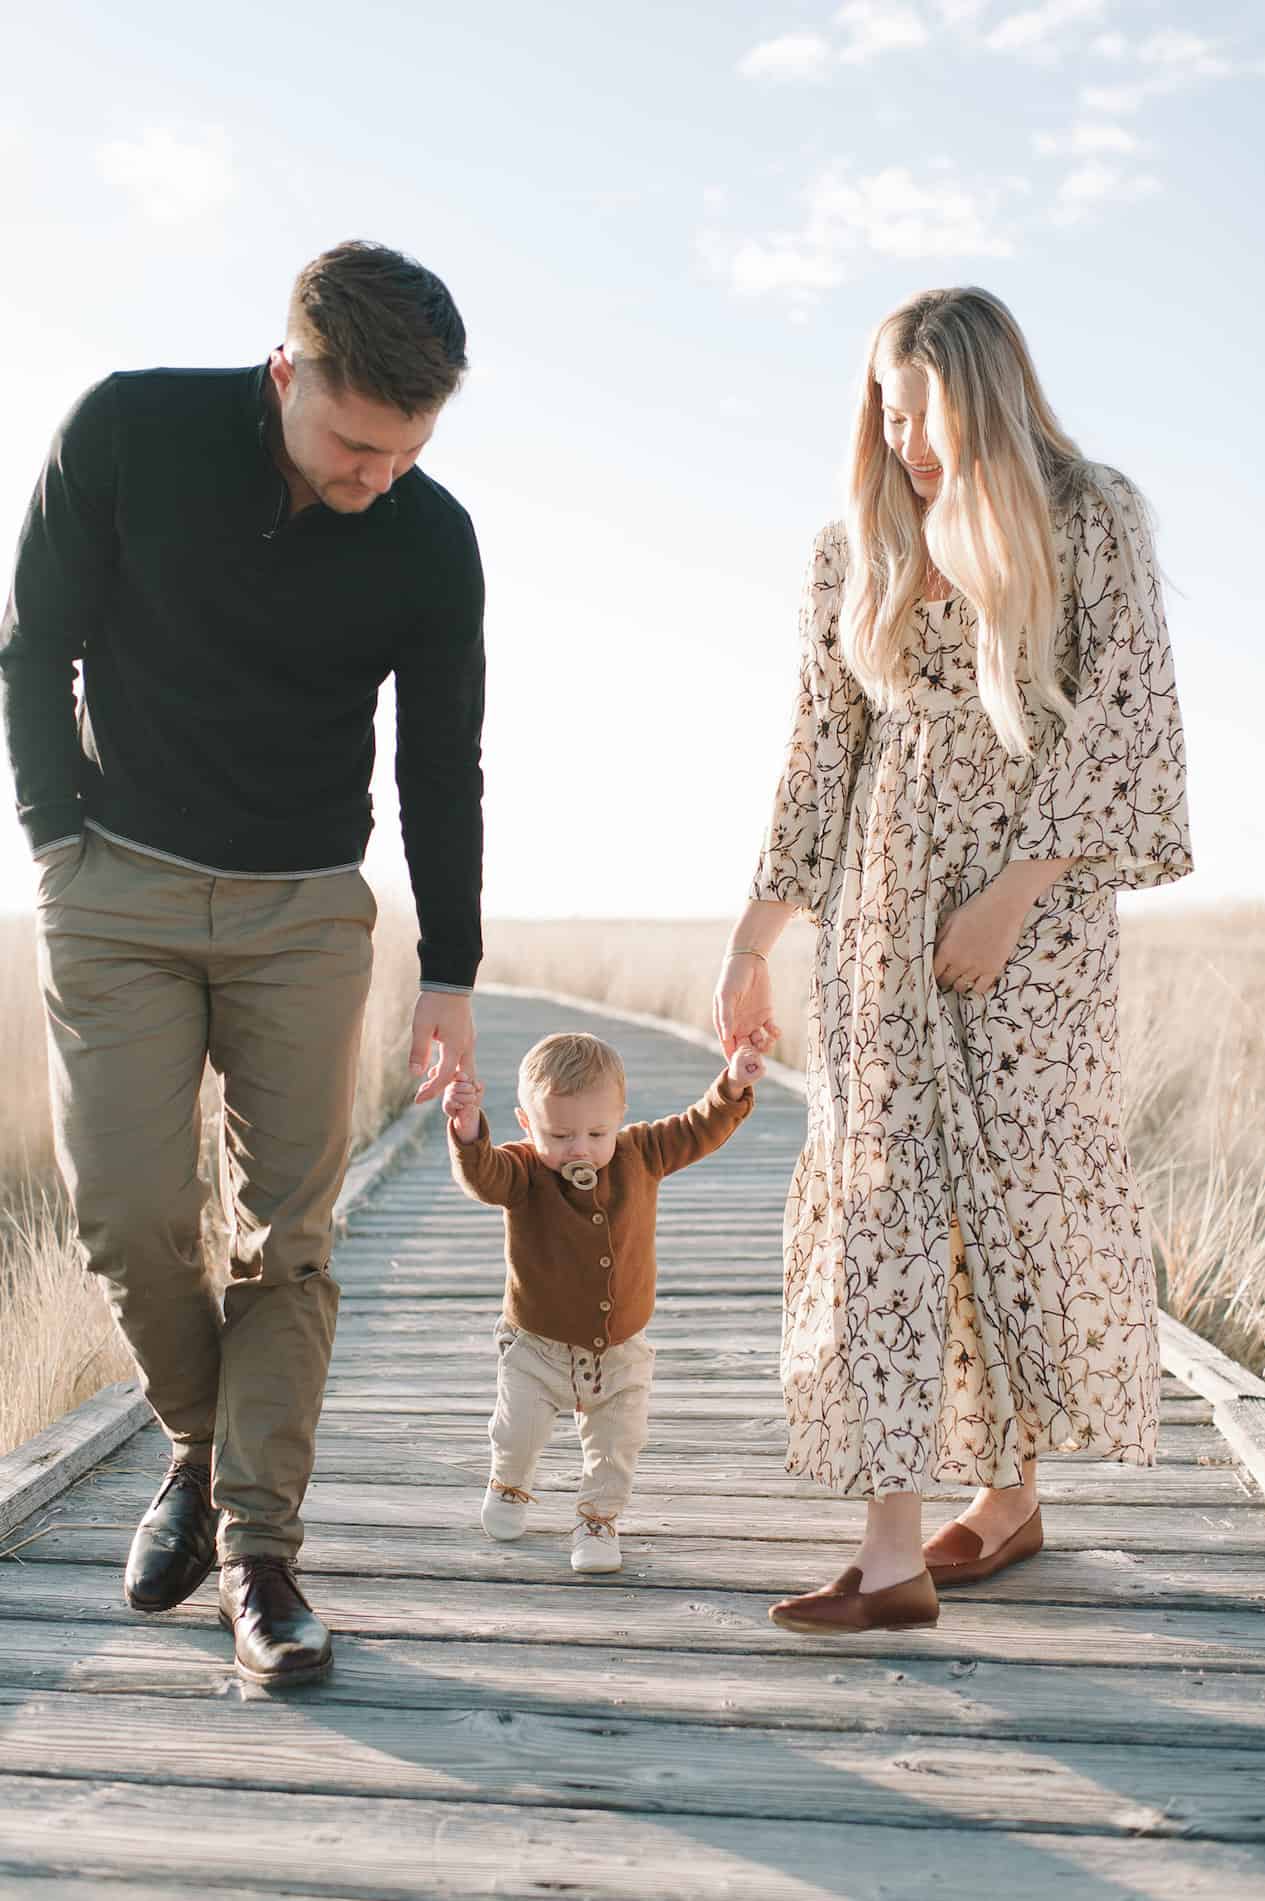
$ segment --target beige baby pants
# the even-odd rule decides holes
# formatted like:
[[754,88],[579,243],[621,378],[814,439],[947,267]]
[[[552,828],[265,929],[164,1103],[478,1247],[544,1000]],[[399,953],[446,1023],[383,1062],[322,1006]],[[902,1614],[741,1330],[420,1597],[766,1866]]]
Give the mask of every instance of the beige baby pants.
[[584,1459],[576,1507],[581,1514],[616,1517],[627,1507],[638,1457],[645,1443],[655,1351],[642,1331],[598,1354],[510,1326],[502,1317],[494,1331],[499,1357],[496,1406],[488,1427],[492,1446],[491,1478],[504,1485],[529,1491],[538,1459],[561,1411],[573,1410]]
[[[58,1160],[73,1202],[85,1263],[104,1281],[115,1315],[136,1359],[144,1391],[179,1456],[207,1457],[214,1439],[213,1500],[221,1510],[220,1555],[294,1555],[302,1540],[300,1508],[310,1475],[339,1298],[329,1267],[333,1209],[347,1161],[361,1026],[372,962],[373,895],[358,871],[269,881],[221,876],[138,853],[89,830],[82,841],[42,864],[39,900],[41,976],[48,1016],[51,1091]],[[220,1174],[230,1224],[230,1281],[221,1306],[207,1280],[202,1253],[199,1092],[207,1057],[222,1080],[224,1103]]]

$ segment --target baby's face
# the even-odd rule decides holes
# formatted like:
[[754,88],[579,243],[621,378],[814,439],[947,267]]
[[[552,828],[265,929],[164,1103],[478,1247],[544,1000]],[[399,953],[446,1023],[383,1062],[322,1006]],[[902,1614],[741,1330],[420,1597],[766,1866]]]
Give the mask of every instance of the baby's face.
[[609,1082],[573,1095],[550,1094],[529,1100],[515,1112],[521,1127],[526,1131],[542,1161],[556,1172],[568,1163],[583,1163],[599,1170],[610,1162],[627,1106],[620,1086]]

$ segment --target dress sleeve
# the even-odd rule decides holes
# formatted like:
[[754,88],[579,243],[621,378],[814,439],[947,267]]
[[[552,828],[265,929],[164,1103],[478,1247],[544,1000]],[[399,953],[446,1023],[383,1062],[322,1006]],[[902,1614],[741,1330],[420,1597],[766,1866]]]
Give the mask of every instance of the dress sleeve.
[[859,686],[842,664],[839,652],[839,610],[843,588],[844,550],[841,526],[833,523],[818,536],[806,574],[799,617],[800,669],[790,737],[770,820],[749,894],[752,899],[785,903],[819,921],[822,902],[845,844],[854,779],[869,722],[868,707]]
[[1010,854],[1017,859],[1082,858],[1099,888],[1143,888],[1173,881],[1192,871],[1183,734],[1156,556],[1142,501],[1129,483],[1114,471],[1104,470],[1068,522],[1073,544],[1073,608],[1078,620],[1077,654],[1079,667],[1074,713],[1032,780]]

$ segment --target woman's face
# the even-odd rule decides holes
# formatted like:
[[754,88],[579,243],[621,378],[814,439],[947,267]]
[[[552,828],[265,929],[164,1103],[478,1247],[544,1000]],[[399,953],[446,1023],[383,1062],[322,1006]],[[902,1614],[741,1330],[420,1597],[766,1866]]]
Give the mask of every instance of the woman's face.
[[935,498],[942,478],[941,465],[927,438],[926,429],[928,386],[925,373],[915,366],[907,365],[887,369],[879,379],[883,405],[883,432],[888,448],[899,460],[917,496],[927,503]]

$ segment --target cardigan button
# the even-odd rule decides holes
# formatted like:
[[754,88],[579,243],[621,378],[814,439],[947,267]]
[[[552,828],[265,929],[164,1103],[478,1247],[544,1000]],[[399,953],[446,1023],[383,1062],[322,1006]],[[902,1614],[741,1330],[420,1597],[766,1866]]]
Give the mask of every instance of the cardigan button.
[[597,1336],[594,1341],[594,1347],[601,1349],[605,1344],[603,1336]]
[[605,1268],[609,1268],[612,1264],[611,1257],[607,1256],[600,1257],[599,1265]]
[[612,1304],[609,1300],[602,1300],[599,1304],[600,1311],[605,1312],[610,1312]]
[[603,1214],[599,1212],[595,1212],[592,1217],[593,1223],[599,1225],[603,1223],[605,1218]]

